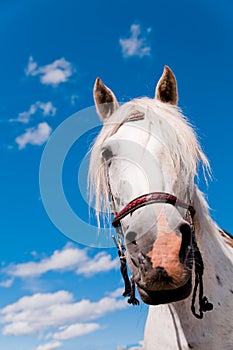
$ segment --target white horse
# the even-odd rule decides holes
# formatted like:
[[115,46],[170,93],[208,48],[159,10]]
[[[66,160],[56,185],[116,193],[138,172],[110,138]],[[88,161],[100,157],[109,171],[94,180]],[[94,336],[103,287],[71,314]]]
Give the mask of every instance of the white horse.
[[[178,97],[176,80],[172,71],[166,66],[157,86],[154,99],[145,98],[135,99],[120,106],[113,92],[98,78],[94,88],[94,97],[97,111],[104,124],[92,150],[89,173],[91,192],[96,198],[97,217],[101,211],[113,212],[114,216],[113,224],[117,230],[119,254],[121,261],[121,270],[125,279],[126,289],[124,295],[130,295],[129,303],[138,304],[133,293],[135,284],[144,303],[151,304],[145,328],[144,350],[183,350],[190,349],[233,350],[233,313],[232,309],[233,291],[233,260],[232,239],[226,232],[220,229],[210,216],[205,198],[194,182],[197,172],[197,163],[202,163],[203,169],[209,171],[209,163],[198,142],[194,131],[177,106]],[[126,272],[126,258],[132,275],[132,286],[129,281]],[[123,239],[126,247],[126,257],[122,243]]]

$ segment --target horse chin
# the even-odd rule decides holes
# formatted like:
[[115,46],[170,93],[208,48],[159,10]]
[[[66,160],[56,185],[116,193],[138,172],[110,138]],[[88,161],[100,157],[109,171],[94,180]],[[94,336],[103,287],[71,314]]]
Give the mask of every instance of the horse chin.
[[154,305],[165,304],[182,300],[186,299],[190,294],[192,289],[191,275],[187,282],[183,285],[179,287],[171,289],[157,290],[150,290],[143,288],[137,284],[137,288],[141,298],[143,302],[150,305]]

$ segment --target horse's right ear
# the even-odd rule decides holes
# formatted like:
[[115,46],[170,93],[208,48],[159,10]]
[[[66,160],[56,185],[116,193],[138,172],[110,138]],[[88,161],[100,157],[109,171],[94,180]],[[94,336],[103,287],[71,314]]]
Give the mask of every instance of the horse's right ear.
[[106,86],[104,84],[100,78],[97,78],[95,82],[93,93],[97,112],[100,117],[102,121],[106,121],[113,113],[119,106],[116,98],[113,92]]

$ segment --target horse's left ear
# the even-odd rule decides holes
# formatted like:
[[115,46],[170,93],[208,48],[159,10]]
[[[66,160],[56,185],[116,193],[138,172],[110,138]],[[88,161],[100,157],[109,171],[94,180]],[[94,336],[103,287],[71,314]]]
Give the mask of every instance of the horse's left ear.
[[177,106],[178,100],[177,84],[175,76],[171,69],[167,66],[165,66],[164,69],[163,73],[156,87],[155,96],[157,99],[165,103],[169,103]]
[[100,78],[97,78],[95,82],[93,93],[97,112],[102,120],[103,121],[107,120],[112,114],[119,106],[116,98],[113,92],[106,86],[104,84]]

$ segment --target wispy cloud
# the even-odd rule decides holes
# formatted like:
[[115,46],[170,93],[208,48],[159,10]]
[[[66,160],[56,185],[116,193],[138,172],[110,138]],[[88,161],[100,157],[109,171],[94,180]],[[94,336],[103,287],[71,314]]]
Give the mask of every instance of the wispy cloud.
[[80,249],[69,244],[61,250],[55,250],[52,255],[37,262],[31,261],[25,263],[17,264],[12,264],[7,267],[4,267],[0,272],[7,274],[12,277],[18,277],[22,278],[39,276],[46,273],[50,271],[57,271],[63,272],[73,270],[78,274],[83,275],[88,277],[101,272],[105,272],[117,268],[118,264],[117,259],[113,259],[110,255],[105,252],[98,253],[94,257],[90,258],[88,255],[88,249]]
[[31,116],[35,115],[37,112],[41,112],[43,116],[54,116],[56,113],[56,109],[52,102],[51,101],[45,102],[38,101],[36,102],[30,106],[28,110],[23,112],[20,112],[17,118],[13,119],[10,119],[10,122],[14,122],[15,121],[23,123],[29,123]]
[[116,259],[112,260],[111,256],[103,252],[96,255],[96,256],[91,259],[87,259],[87,261],[85,261],[85,264],[81,264],[76,271],[78,275],[79,274],[82,274],[86,276],[91,276],[97,273],[109,271],[118,267],[118,259]]
[[67,82],[74,72],[75,70],[71,63],[64,58],[62,58],[58,59],[51,63],[43,66],[38,66],[38,63],[34,60],[32,56],[30,56],[29,59],[27,67],[25,71],[26,75],[29,76],[39,76],[41,84],[50,85],[54,87],[58,86],[60,83],[64,83]]
[[41,122],[43,123],[39,123],[36,127],[28,128],[25,133],[16,137],[15,141],[18,145],[18,148],[21,150],[25,148],[28,144],[40,146],[45,143],[48,139],[52,131],[51,127],[45,122]]
[[123,287],[121,287],[112,292],[108,293],[108,296],[114,298],[121,297],[123,292]]
[[151,53],[151,48],[148,42],[148,36],[151,31],[151,28],[146,28],[148,29],[144,32],[139,24],[132,24],[130,28],[130,36],[127,38],[121,38],[119,41],[122,51],[123,56],[126,57],[130,57],[137,56],[141,58],[145,56],[149,56]]
[[90,333],[100,328],[100,324],[89,322],[100,318],[109,313],[126,308],[127,304],[124,300],[118,300],[114,298],[105,297],[95,302],[85,299],[79,301],[75,301],[73,295],[66,291],[62,290],[54,293],[39,293],[29,296],[24,296],[14,303],[6,306],[0,310],[0,322],[3,326],[2,334],[6,336],[14,336],[38,334],[42,332],[49,332],[45,338],[52,338],[55,340],[64,340]]
[[70,101],[72,106],[75,106],[78,99],[78,95],[74,94],[72,96],[71,94]]
[[35,349],[38,350],[51,350],[59,348],[62,346],[62,343],[58,341],[51,341],[53,342],[46,343],[42,345],[40,345]]
[[0,283],[0,287],[8,288],[11,287],[14,281],[14,279],[12,278],[8,279],[4,280],[6,281],[1,281]]
[[100,325],[96,323],[84,323],[86,324],[79,323],[75,323],[77,324],[73,324],[65,328],[64,330],[57,332],[54,333],[53,336],[54,339],[63,340],[71,339],[72,338],[81,336],[86,334],[91,333],[99,329],[100,329]]
[[6,306],[2,309],[0,309],[0,315],[2,314],[6,314],[11,315],[14,313],[20,312],[22,310],[34,310],[46,308],[53,304],[63,304],[73,302],[73,295],[66,291],[62,290],[55,293],[43,293],[45,294],[39,293],[34,294],[31,296],[25,296],[21,298],[16,302],[7,306]]
[[131,344],[124,346],[117,347],[117,350],[142,350],[143,346],[143,341],[139,341],[139,342],[135,344]]

